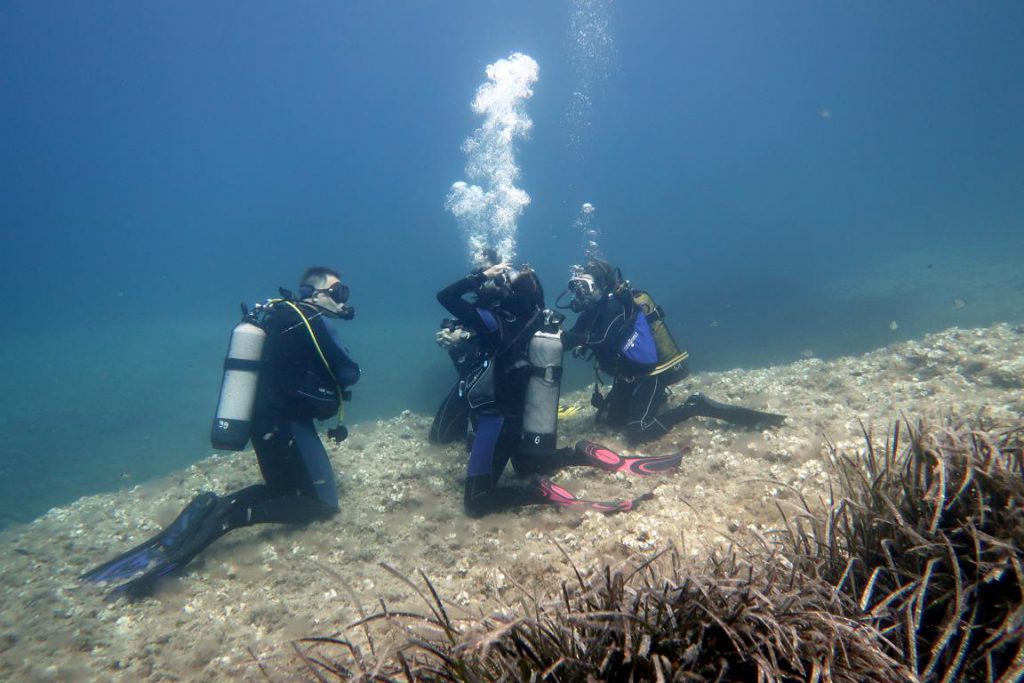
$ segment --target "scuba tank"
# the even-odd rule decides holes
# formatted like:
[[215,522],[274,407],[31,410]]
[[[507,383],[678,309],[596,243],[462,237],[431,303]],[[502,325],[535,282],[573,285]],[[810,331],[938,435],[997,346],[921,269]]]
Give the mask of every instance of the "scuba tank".
[[[261,370],[263,366],[263,353],[267,335],[267,319],[276,305],[290,306],[301,320],[319,357],[337,392],[338,412],[338,426],[326,431],[329,437],[339,442],[347,438],[347,430],[342,423],[345,400],[350,400],[351,394],[339,385],[325,357],[307,316],[299,307],[302,303],[296,301],[288,290],[280,289],[281,297],[256,304],[252,312],[242,303],[242,320],[233,328],[225,361],[220,393],[211,431],[211,442],[214,448],[226,450],[243,450],[251,437],[251,422]],[[338,317],[351,320],[354,308],[343,306]]]
[[631,290],[632,300],[647,320],[655,343],[659,367],[662,371],[674,366],[688,357],[687,353],[680,350],[664,322],[664,311],[656,304],[648,293],[642,290]]
[[529,343],[527,353],[531,369],[524,400],[522,450],[527,453],[538,454],[550,454],[556,449],[557,435],[557,415],[560,392],[563,347],[560,328],[565,316],[546,309],[541,327],[534,334]]
[[232,330],[227,353],[219,398],[211,431],[211,442],[214,448],[226,450],[244,450],[251,434],[251,421],[261,366],[263,348],[267,335],[254,316],[250,316],[243,305],[244,318]]

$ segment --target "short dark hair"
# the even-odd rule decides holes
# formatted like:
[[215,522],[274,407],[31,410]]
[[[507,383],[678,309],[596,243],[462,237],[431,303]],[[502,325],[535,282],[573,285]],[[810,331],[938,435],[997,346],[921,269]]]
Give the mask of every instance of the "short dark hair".
[[319,266],[315,266],[308,268],[304,272],[300,281],[300,285],[307,285],[316,288],[320,288],[328,277],[334,277],[340,279],[340,275],[334,270],[330,268]]
[[544,292],[539,278],[532,269],[524,269],[515,276],[511,283],[511,291],[515,295],[524,303],[529,307],[540,309],[544,309],[545,305],[545,301]]
[[617,290],[622,283],[622,274],[620,269],[610,262],[597,258],[592,258],[585,266],[584,271],[594,277],[595,285],[604,292],[613,292]]

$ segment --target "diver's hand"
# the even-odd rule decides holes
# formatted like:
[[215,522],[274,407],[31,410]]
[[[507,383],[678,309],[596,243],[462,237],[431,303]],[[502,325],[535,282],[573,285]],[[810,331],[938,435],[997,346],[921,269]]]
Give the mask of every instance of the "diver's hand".
[[483,271],[483,276],[487,279],[492,279],[503,273],[513,269],[510,263],[501,263],[490,267]]

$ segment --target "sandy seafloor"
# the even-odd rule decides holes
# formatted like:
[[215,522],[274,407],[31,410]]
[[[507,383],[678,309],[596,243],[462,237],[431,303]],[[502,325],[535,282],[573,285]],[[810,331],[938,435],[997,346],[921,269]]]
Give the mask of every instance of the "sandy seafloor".
[[[260,480],[252,452],[211,457],[175,475],[119,492],[88,497],[0,535],[3,567],[0,609],[0,680],[185,680],[264,679],[252,655],[260,658],[273,680],[301,680],[289,643],[295,637],[333,634],[359,615],[346,583],[370,611],[383,599],[389,606],[423,608],[411,590],[379,565],[386,562],[409,576],[422,568],[444,597],[471,610],[490,609],[497,595],[514,601],[517,583],[530,588],[557,585],[569,567],[552,540],[563,546],[580,566],[676,544],[695,556],[733,534],[777,524],[776,500],[802,493],[815,498],[827,491],[827,439],[846,449],[862,446],[861,422],[882,434],[898,416],[973,416],[982,411],[998,424],[1024,414],[1024,326],[1001,324],[982,329],[953,329],[858,356],[828,361],[812,358],[773,368],[697,374],[674,387],[673,403],[698,390],[716,399],[789,415],[786,426],[775,431],[749,432],[710,419],[694,419],[642,451],[662,454],[688,445],[690,449],[678,474],[646,479],[576,467],[554,477],[582,497],[613,499],[653,491],[656,497],[632,513],[609,516],[536,507],[471,521],[460,511],[465,454],[459,446],[435,447],[425,443],[430,417],[407,413],[390,420],[358,426],[344,444],[329,448],[343,497],[342,512],[330,521],[298,529],[270,526],[236,530],[203,553],[181,578],[168,580],[156,597],[135,603],[107,603],[101,588],[76,583],[77,574],[156,533],[198,490],[231,491]],[[627,452],[619,436],[595,427],[585,391],[563,397],[581,410],[560,423],[562,444],[586,437]]]

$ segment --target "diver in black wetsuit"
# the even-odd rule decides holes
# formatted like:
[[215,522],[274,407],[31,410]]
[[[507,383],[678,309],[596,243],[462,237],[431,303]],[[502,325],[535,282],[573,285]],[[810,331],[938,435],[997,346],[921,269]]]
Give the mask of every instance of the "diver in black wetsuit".
[[532,368],[526,357],[532,335],[551,318],[545,310],[542,285],[534,272],[527,268],[515,273],[508,264],[499,264],[475,271],[438,292],[437,299],[458,321],[458,327],[473,343],[460,370],[461,379],[456,389],[458,399],[468,406],[472,435],[463,503],[468,514],[475,517],[520,506],[548,503],[566,507],[584,507],[604,512],[628,511],[645,498],[607,503],[582,500],[544,478],[537,477],[529,486],[498,486],[498,482],[510,459],[517,474],[545,474],[567,466],[580,465],[644,475],[667,471],[679,465],[681,454],[651,458],[625,458],[593,443],[582,441],[573,448],[554,449],[548,453],[524,453],[522,447],[524,401]]
[[[96,582],[128,579],[141,571],[145,573],[115,588],[111,595],[141,596],[152,591],[158,578],[181,569],[202,550],[231,529],[263,523],[300,524],[331,517],[340,510],[332,466],[313,422],[337,415],[346,389],[357,382],[361,372],[324,317],[351,319],[354,310],[347,306],[348,290],[334,270],[316,267],[308,269],[301,280],[299,300],[287,298],[269,301],[261,325],[266,334],[252,420],[252,440],[264,482],[220,497],[210,492],[201,492],[165,530],[137,547],[81,576],[83,580]],[[343,426],[335,433],[339,440],[345,437]]]
[[[435,414],[428,436],[429,443],[446,444],[468,437],[469,432],[470,406],[461,386],[468,373],[478,366],[486,352],[481,346],[481,337],[457,319],[443,319],[435,338],[438,345],[446,351],[455,369],[457,378]],[[476,267],[470,276],[476,278],[487,269],[500,264],[500,259],[494,248],[485,248],[474,254],[473,262]],[[498,299],[492,295],[490,303],[496,303]],[[483,306],[484,302],[478,297],[477,305]]]
[[695,416],[713,417],[751,428],[781,426],[786,416],[716,402],[699,393],[691,395],[681,404],[659,413],[667,398],[667,387],[682,380],[689,375],[686,352],[680,352],[664,323],[664,314],[646,292],[632,289],[617,267],[595,257],[583,267],[575,267],[567,289],[573,296],[571,307],[580,314],[571,330],[563,335],[564,347],[574,349],[574,355],[592,354],[598,369],[613,378],[613,384],[607,396],[602,396],[595,385],[592,403],[597,409],[597,420],[615,429],[624,429],[630,443],[641,443],[661,438],[680,422]]

